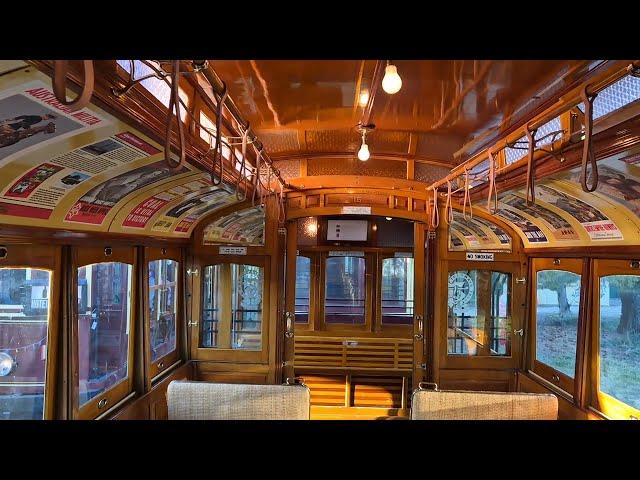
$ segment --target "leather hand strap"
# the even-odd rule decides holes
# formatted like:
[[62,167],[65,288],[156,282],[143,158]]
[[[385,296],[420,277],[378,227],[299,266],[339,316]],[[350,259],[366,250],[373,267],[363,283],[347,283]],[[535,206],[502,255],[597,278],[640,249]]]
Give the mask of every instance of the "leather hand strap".
[[68,60],[54,60],[54,73],[52,81],[53,92],[57,100],[64,105],[68,107],[71,112],[79,110],[86,107],[89,103],[94,89],[94,69],[92,60],[83,60],[84,78],[84,83],[80,94],[73,101],[67,101],[66,96],[66,79],[68,71]]

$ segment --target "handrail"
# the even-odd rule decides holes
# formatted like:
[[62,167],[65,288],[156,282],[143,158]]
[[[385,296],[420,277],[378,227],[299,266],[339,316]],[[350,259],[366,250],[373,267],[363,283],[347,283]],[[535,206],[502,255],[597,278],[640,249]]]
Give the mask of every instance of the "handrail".
[[[532,129],[536,129],[561,114],[573,108],[581,102],[581,92],[585,85],[580,85],[558,100],[562,100],[562,104],[547,110],[526,124],[499,140],[490,148],[495,153],[506,148],[510,138],[520,138],[522,131],[527,125]],[[632,74],[640,67],[640,60],[635,60],[623,68],[619,69],[603,78],[590,82],[590,94],[597,93],[611,85],[627,75]],[[477,153],[466,161],[455,167],[451,171],[448,175],[433,183],[428,188],[432,188],[444,185],[448,181],[452,181],[457,179],[464,174],[465,169],[469,170],[486,160],[487,156],[488,148]]]

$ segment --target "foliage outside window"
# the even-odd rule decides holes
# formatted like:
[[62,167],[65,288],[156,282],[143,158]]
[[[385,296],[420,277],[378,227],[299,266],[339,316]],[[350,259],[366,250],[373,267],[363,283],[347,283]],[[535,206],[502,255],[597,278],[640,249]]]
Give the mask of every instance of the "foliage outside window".
[[414,291],[414,258],[385,258],[382,263],[381,296],[381,302],[382,324],[395,325],[411,325],[413,321],[414,301],[413,297]]
[[43,418],[45,392],[50,290],[51,286],[51,273],[44,270],[21,268],[0,268],[0,419],[26,420]]
[[151,362],[154,362],[172,352],[176,349],[176,334],[177,298],[177,282],[178,262],[168,259],[162,259],[149,262],[148,279],[149,283],[149,302],[150,332]]
[[309,257],[297,256],[296,261],[296,273],[295,296],[295,321],[301,323],[309,323],[310,292],[311,282],[310,271],[311,261]]
[[511,356],[511,274],[486,270],[460,270],[449,273],[448,288],[448,355],[485,356]]
[[580,299],[581,276],[575,273],[561,270],[543,270],[537,272],[536,287],[536,347],[535,352],[537,360],[572,378],[575,374],[578,315]]
[[599,360],[600,365],[599,376],[599,391],[611,396],[632,407],[640,410],[640,276],[634,275],[613,275],[600,278],[600,315]]
[[345,256],[343,257],[330,257],[326,259],[325,288],[325,323],[330,324],[365,324],[366,284],[365,276],[366,264],[365,257]]
[[77,272],[78,290],[77,300],[79,388],[79,405],[83,405],[96,396],[101,394],[127,378],[128,372],[129,334],[131,321],[132,265],[116,262],[107,262],[80,267]]

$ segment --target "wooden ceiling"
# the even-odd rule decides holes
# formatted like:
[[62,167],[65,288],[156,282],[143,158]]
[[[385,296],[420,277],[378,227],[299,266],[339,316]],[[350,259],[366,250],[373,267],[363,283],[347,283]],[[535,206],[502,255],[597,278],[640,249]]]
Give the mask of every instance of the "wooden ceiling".
[[320,157],[352,157],[359,147],[360,139],[355,127],[363,118],[364,108],[358,104],[359,94],[364,90],[375,91],[370,120],[377,128],[368,137],[372,158],[412,159],[453,166],[462,159],[453,157],[462,147],[498,131],[502,131],[520,121],[562,87],[586,74],[594,62],[571,60],[401,60],[394,62],[403,81],[402,89],[396,95],[388,95],[380,88],[371,88],[377,60],[210,60],[210,65],[227,84],[230,94],[273,158]]

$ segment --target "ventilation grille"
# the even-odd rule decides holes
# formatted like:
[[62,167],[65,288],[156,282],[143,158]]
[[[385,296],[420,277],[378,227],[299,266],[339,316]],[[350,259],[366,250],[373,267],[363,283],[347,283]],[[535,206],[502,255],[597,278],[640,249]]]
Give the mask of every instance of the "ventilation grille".
[[345,159],[308,159],[307,172],[308,176],[331,175],[363,175],[406,179],[406,163],[402,161],[371,159],[366,162],[362,162],[354,158],[349,158]]

